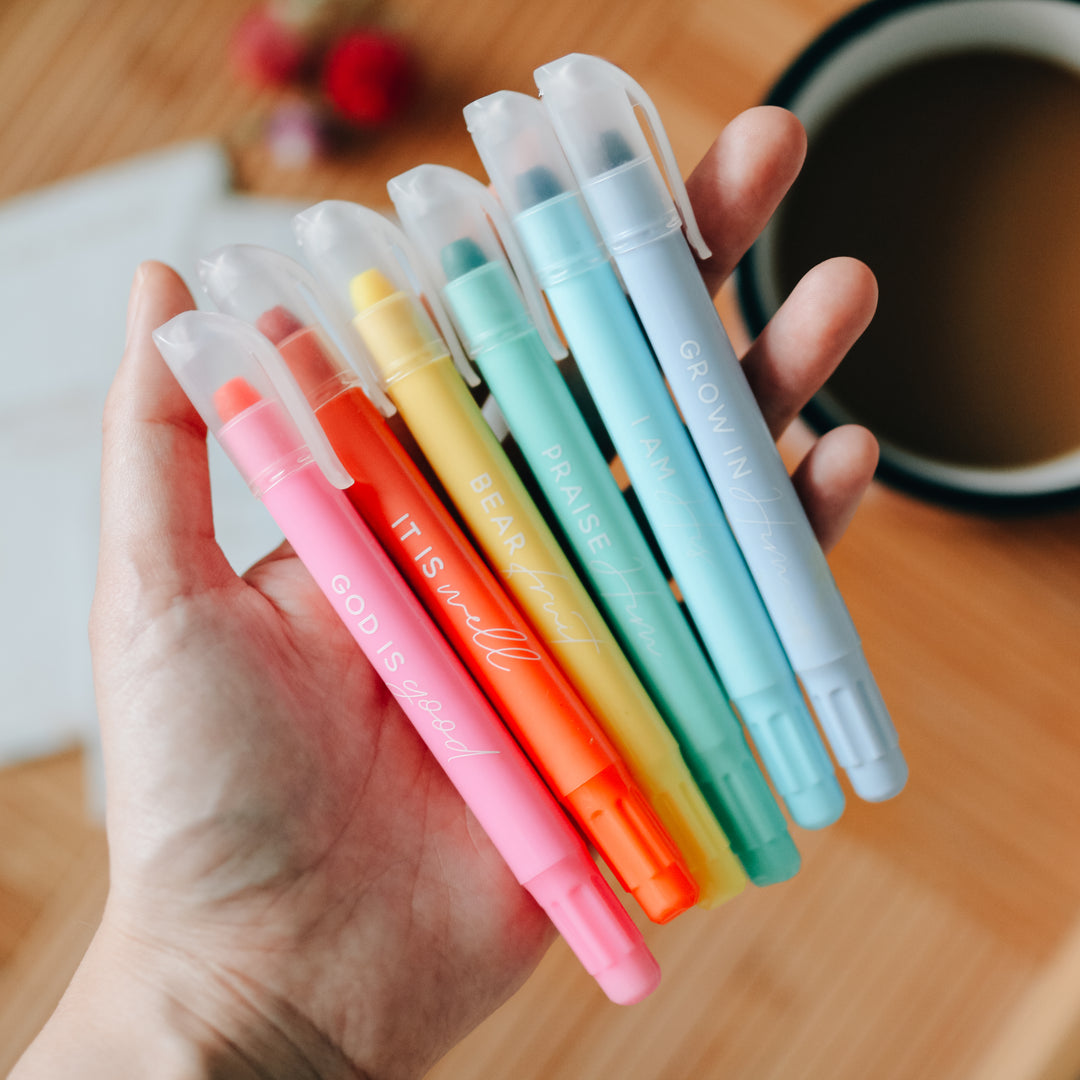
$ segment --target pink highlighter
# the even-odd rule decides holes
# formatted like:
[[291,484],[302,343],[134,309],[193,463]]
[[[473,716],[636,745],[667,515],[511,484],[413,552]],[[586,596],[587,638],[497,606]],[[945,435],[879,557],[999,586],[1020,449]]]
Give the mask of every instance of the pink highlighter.
[[200,415],[271,515],[507,863],[516,879],[540,904],[585,967],[612,1001],[626,1005],[643,999],[659,984],[660,970],[636,926],[598,870],[581,839],[381,547],[340,489],[352,482],[303,404],[302,393],[273,346],[246,322],[222,314],[185,311],[153,333],[161,353]]

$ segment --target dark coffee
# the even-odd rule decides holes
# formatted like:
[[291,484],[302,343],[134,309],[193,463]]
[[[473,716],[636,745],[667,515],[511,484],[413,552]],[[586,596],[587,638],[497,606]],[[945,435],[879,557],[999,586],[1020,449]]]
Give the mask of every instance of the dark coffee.
[[1080,78],[1044,61],[1012,53],[966,52],[914,64],[866,88],[811,136],[807,164],[777,218],[777,262],[781,286],[786,293],[812,264],[834,255],[857,255],[875,271],[882,291],[875,321],[826,388],[834,400],[852,416],[903,449],[957,465],[1000,466],[1034,464],[1080,447]]

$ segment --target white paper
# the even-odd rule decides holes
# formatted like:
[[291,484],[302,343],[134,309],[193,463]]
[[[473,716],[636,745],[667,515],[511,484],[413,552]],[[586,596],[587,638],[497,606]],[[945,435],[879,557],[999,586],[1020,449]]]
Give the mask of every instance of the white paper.
[[[176,267],[199,298],[194,270],[198,256],[226,242],[261,243],[294,254],[289,222],[301,205],[231,195],[226,157],[216,144],[197,141],[127,161],[13,200],[0,207],[0,324],[4,329],[0,391],[0,586],[4,618],[0,620],[0,765],[96,738],[96,722],[86,630],[98,544],[98,482],[102,409],[123,345],[127,298],[134,270],[145,259],[158,259]],[[280,532],[214,443],[210,446],[217,536],[234,567],[244,568],[279,542]]]

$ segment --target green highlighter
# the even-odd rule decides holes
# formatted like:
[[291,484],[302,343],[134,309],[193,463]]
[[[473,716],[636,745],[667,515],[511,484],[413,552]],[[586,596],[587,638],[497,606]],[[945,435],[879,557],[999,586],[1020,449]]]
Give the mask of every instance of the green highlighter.
[[388,190],[405,231],[418,249],[429,277],[436,285],[467,350],[481,373],[614,632],[678,742],[693,775],[750,879],[759,886],[786,880],[798,872],[800,858],[781,811],[751,751],[721,685],[555,362],[567,354],[555,333],[514,234],[499,203],[479,181],[445,166],[423,165],[389,181]]

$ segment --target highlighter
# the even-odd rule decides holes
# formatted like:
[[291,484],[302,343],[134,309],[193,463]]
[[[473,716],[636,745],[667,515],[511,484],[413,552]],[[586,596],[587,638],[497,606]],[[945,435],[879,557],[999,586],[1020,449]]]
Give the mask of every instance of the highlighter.
[[219,313],[185,312],[155,331],[155,341],[170,368],[213,434],[292,544],[296,553],[521,884],[532,894],[612,1000],[627,1003],[641,999],[657,985],[659,971],[635,926],[598,871],[582,841],[339,487],[350,482],[317,425],[308,421],[301,393],[268,341],[246,323]]
[[[893,797],[904,787],[908,772],[895,729],[862,650],[857,632],[700,274],[682,225],[703,259],[708,257],[657,110],[643,89],[618,67],[594,57],[574,53],[537,70],[535,78],[581,191],[615,263],[677,401],[784,648],[807,693],[838,760],[859,796],[872,802]],[[666,184],[634,109],[643,111],[665,166]]]
[[541,101],[521,94],[502,92],[469,104],[464,112],[477,149],[575,357],[705,647],[776,788],[796,822],[806,828],[822,828],[840,816],[845,801],[829,757],[708,478],[661,376],[650,348],[586,210]]
[[[335,296],[350,302],[356,314],[351,325],[373,357],[382,386],[395,405],[486,557],[619,751],[686,860],[700,890],[699,903],[712,907],[743,889],[746,877],[690,774],[668,729],[486,422],[419,297],[422,291],[433,312],[443,313],[438,295],[418,281],[419,261],[404,235],[383,217],[355,204],[330,202],[305,210],[296,221],[299,241],[316,272]],[[458,362],[467,373],[472,371],[459,351]]]
[[284,254],[251,245],[227,246],[200,261],[199,274],[205,289],[220,309],[253,324],[278,348],[334,451],[354,483],[344,491],[560,801],[624,887],[653,921],[664,922],[683,907],[691,875],[656,815],[609,740],[547,650],[427,482],[371,398],[388,405],[376,387],[367,386],[324,331],[317,308],[330,303],[308,271]]
[[763,885],[787,879],[799,870],[799,855],[782,814],[720,685],[555,361],[566,355],[529,275],[513,273],[524,259],[501,205],[481,182],[445,166],[422,165],[388,182],[388,189],[402,225],[421,257],[428,280],[436,284],[468,354],[479,369],[609,623],[678,742],[686,762],[752,882]]

